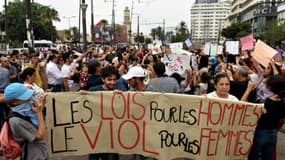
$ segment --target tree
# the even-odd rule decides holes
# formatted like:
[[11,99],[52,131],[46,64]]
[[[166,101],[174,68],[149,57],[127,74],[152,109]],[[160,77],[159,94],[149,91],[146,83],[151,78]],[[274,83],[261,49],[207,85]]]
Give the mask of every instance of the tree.
[[135,36],[135,42],[140,43],[144,43],[145,41],[145,39],[143,33],[141,32],[140,34]]
[[181,35],[184,39],[187,39],[190,35],[190,33],[186,24],[184,21],[182,21],[178,24],[180,25],[176,28],[176,32]]
[[247,35],[251,33],[251,25],[249,23],[243,22],[236,22],[238,23],[234,23],[229,26],[228,27],[223,29],[221,33],[222,36],[228,39],[233,40],[238,40],[242,37]]
[[161,26],[156,27],[158,28],[153,28],[151,29],[151,33],[150,34],[153,40],[157,39],[160,40],[164,40],[165,37],[164,32]]
[[149,37],[145,38],[145,44],[149,44],[153,42],[152,41],[151,38],[147,38]]
[[157,29],[156,28],[152,28],[151,31],[150,35],[151,35],[153,40],[155,40],[157,33]]
[[[76,37],[78,37],[80,33],[79,32],[78,28],[76,27],[71,27],[71,29],[69,29],[65,30],[65,35],[66,35],[68,40],[73,41],[75,41]],[[72,31],[72,35],[71,33]]]
[[102,19],[101,22],[103,27],[102,28],[104,32],[107,30],[108,21],[106,19]]
[[186,40],[190,35],[190,33],[186,24],[184,21],[181,21],[177,27],[175,29],[175,33],[176,31],[175,35],[173,32],[169,32],[167,33],[167,37],[170,37],[171,42],[182,42]]
[[[32,7],[32,22],[34,37],[34,39],[43,39],[52,40],[54,41],[57,37],[57,33],[55,28],[53,25],[53,21],[60,21],[58,14],[56,10],[47,6],[42,5],[37,3],[33,3],[31,9]],[[21,46],[22,42],[27,39],[26,36],[26,22],[25,17],[26,13],[25,10],[25,6],[23,2],[19,0],[15,0],[15,1],[9,3],[7,7],[7,17],[8,21],[7,21],[9,28],[7,33],[9,36],[9,41],[13,44],[18,44],[18,46]],[[1,27],[5,22],[4,13],[1,13],[0,18]],[[15,47],[17,46],[12,46]]]
[[279,24],[278,23],[276,20],[275,22],[273,22],[265,28],[265,31],[261,33],[260,37],[259,38],[266,42],[268,44],[269,44],[274,47],[278,45],[280,46],[281,42],[284,41],[285,41],[285,23]]

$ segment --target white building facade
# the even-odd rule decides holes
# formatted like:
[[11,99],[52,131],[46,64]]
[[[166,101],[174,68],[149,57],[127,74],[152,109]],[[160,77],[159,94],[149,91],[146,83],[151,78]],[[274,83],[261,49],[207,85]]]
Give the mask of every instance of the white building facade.
[[191,32],[193,41],[202,43],[205,42],[216,42],[221,41],[220,34],[220,33],[224,26],[226,17],[229,15],[231,7],[231,1],[218,1],[220,2],[208,3],[194,3],[192,7],[191,8]]
[[285,2],[284,2],[280,4],[277,9],[277,19],[279,23],[285,23]]
[[233,23],[238,22],[245,22],[249,23],[252,27],[252,33],[259,33],[263,31],[272,21],[276,20],[277,16],[277,8],[280,4],[282,0],[265,0],[267,1],[259,0],[233,0],[232,5],[231,12],[229,16],[227,17],[229,22]]

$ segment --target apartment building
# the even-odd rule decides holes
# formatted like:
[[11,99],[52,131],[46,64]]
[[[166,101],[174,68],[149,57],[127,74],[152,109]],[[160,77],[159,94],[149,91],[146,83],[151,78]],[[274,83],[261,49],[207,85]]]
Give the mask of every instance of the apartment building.
[[229,0],[224,0],[220,1],[214,0],[196,0],[196,2],[192,5],[191,10],[191,28],[192,38],[194,42],[202,43],[205,42],[217,42],[221,39],[220,32],[224,26],[226,17],[230,14],[231,5],[231,1]]

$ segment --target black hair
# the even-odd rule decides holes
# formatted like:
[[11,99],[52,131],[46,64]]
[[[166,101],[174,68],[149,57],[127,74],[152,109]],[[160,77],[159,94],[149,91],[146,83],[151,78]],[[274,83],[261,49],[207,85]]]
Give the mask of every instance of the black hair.
[[95,73],[97,68],[101,66],[100,62],[96,60],[92,61],[87,65],[88,69],[88,73],[90,74],[94,74]]
[[153,68],[157,76],[158,75],[159,76],[164,74],[166,70],[165,68],[165,64],[161,62],[157,61],[159,62],[155,62],[153,65]]
[[200,77],[201,77],[201,82],[206,83],[210,82],[211,78],[211,75],[207,72],[203,72]]
[[24,69],[20,76],[20,77],[22,80],[26,80],[28,76],[31,76],[37,71],[33,68],[29,67],[25,69]]
[[117,80],[119,76],[119,74],[118,69],[115,67],[111,65],[107,65],[109,66],[104,67],[102,71],[102,77],[103,79],[110,76],[115,75]]
[[65,63],[69,58],[71,56],[73,56],[72,52],[67,52],[65,53],[64,53],[62,57]]
[[185,79],[179,74],[175,72],[176,73],[174,73],[169,77],[173,77],[178,83],[179,84]]
[[208,57],[210,56],[206,55],[202,55],[200,58],[199,64],[198,65],[198,69],[205,68],[203,67],[208,67]]
[[235,56],[232,54],[228,54],[227,57],[227,63],[230,63],[235,64],[236,63]]
[[56,58],[56,55],[55,54],[51,54],[48,58],[48,62],[54,60],[52,59]]
[[226,77],[230,82],[230,79],[226,72],[219,72],[215,74],[214,79],[214,84],[216,85],[220,80],[221,79]]
[[276,94],[282,99],[284,99],[285,97],[285,79],[284,75],[273,75],[275,76],[271,76],[267,79],[266,84],[267,86],[270,90],[271,91],[275,94]]

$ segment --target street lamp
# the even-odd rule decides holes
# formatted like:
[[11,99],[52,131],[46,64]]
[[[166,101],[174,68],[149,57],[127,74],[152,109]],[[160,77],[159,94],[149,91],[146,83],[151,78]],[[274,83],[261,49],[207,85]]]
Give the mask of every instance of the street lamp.
[[80,7],[82,10],[82,15],[83,29],[83,41],[84,45],[83,48],[85,52],[87,48],[87,42],[86,27],[86,11],[88,6],[89,5],[85,4],[85,0],[82,0],[82,4],[81,2]]
[[68,20],[68,23],[71,37],[73,36],[73,30],[71,28],[70,19],[75,18],[75,16],[67,16],[69,17],[66,16],[62,17]]

